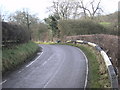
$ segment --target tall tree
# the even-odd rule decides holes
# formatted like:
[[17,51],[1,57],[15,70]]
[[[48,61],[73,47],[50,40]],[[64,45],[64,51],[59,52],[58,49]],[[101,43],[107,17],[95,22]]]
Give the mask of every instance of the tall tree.
[[52,11],[52,13],[57,14],[59,15],[62,20],[64,20],[73,19],[71,18],[76,19],[77,17],[79,18],[81,16],[87,17],[88,16],[92,18],[92,20],[95,16],[96,15],[101,13],[102,12],[103,12],[102,8],[100,6],[101,0],[97,1],[99,0],[90,0],[89,3],[88,1],[86,5],[86,2],[83,0],[55,0],[54,2],[53,0],[53,5],[51,6],[50,11]]
[[39,40],[44,41],[49,39],[49,31],[47,25],[43,23],[40,22],[32,26],[32,29],[34,29],[32,34],[32,38],[34,41],[38,41]]
[[[99,12],[103,12],[102,8],[100,6],[101,0],[100,0],[97,2],[94,1],[96,0],[93,0],[88,3],[89,7],[87,5],[86,7],[83,0],[80,0],[80,5],[79,6],[83,11],[86,18],[87,13],[92,19],[93,19],[95,15],[101,13]],[[90,9],[90,7],[91,7],[91,8]]]
[[58,25],[58,22],[60,18],[57,14],[55,15],[51,15],[47,18],[44,19],[45,21],[49,26],[52,31],[53,38],[54,37],[56,37],[54,36],[59,37],[60,36],[60,32],[57,25]]
[[[38,22],[38,18],[34,15],[32,15],[27,11],[29,10],[24,10],[22,11],[16,11],[14,15],[12,15],[9,17],[9,21],[12,22],[19,24],[26,27],[30,33],[31,35],[31,30],[30,26],[33,24],[37,23]],[[30,38],[31,40],[31,36],[30,34]]]
[[58,15],[62,20],[66,20],[69,19],[72,14],[73,10],[73,1],[67,0],[56,0],[58,1],[53,1],[53,4],[50,9],[52,10],[49,10],[53,12],[53,13]]

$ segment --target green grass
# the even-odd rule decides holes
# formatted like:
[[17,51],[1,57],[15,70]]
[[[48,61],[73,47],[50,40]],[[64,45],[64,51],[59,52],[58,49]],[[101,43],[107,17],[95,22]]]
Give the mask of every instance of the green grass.
[[84,46],[78,46],[83,52],[84,50],[84,52],[87,57],[89,61],[89,70],[90,70],[89,74],[90,78],[89,85],[90,88],[97,88],[95,87],[100,88],[100,85],[98,81],[99,81],[100,75],[98,74],[99,72],[99,65],[97,61],[97,58],[95,54],[92,49],[89,48]]
[[35,52],[37,52],[38,48],[39,48],[38,45],[32,42],[27,43],[23,44],[22,44],[15,47],[11,49],[4,48],[2,51],[2,56],[3,54],[2,59],[2,71],[3,73],[7,71],[10,71],[14,69],[19,65],[25,62],[28,58],[32,57]]
[[109,22],[100,22],[101,25],[106,26],[110,26],[112,24]]
[[98,81],[99,81],[100,75],[98,74],[99,72],[99,65],[97,61],[97,58],[94,52],[92,52],[94,51],[89,48],[84,47],[86,46],[81,46],[80,48],[83,52],[84,50],[84,52],[86,55],[89,61],[89,71],[90,69],[89,74],[90,78],[89,83],[89,87],[92,88],[97,88],[95,87],[100,88],[100,85]]

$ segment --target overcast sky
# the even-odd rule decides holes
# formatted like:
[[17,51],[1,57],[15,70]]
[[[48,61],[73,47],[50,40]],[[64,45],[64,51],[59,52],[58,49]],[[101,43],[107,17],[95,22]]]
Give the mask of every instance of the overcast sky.
[[[48,16],[49,13],[47,13],[47,9],[46,8],[52,5],[52,1],[54,0],[0,0],[0,10],[1,10],[8,13],[12,13],[16,11],[16,10],[20,10],[24,8],[28,8],[29,9],[31,13],[36,14],[37,14],[37,15],[41,20]],[[101,0],[102,2],[101,1],[101,6],[103,9],[106,15],[107,14],[112,13],[118,10],[118,3],[120,0]],[[91,1],[89,0],[83,0],[86,2]]]

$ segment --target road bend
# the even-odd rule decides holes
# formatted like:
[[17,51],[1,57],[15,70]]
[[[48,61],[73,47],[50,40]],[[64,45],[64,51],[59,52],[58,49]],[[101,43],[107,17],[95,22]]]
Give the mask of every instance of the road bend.
[[87,69],[88,65],[87,64],[87,60],[83,52],[79,49],[75,47],[66,45],[38,45],[43,48],[41,53],[34,59],[25,65],[20,68],[20,69],[13,72],[5,77],[3,77],[3,81],[2,84],[3,88],[84,88],[86,87],[87,79]]

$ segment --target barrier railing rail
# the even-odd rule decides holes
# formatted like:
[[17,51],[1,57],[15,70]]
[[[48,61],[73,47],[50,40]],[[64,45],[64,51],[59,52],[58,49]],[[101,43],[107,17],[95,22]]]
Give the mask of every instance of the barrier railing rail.
[[74,43],[87,44],[97,49],[100,53],[104,60],[106,67],[108,71],[109,77],[111,83],[111,87],[114,89],[118,89],[118,78],[116,74],[113,66],[108,56],[105,52],[106,51],[103,51],[101,47],[98,45],[97,44],[86,41],[80,40],[70,40],[66,42],[69,43]]

